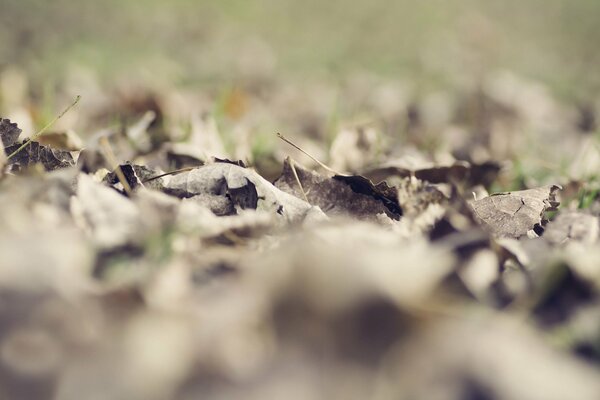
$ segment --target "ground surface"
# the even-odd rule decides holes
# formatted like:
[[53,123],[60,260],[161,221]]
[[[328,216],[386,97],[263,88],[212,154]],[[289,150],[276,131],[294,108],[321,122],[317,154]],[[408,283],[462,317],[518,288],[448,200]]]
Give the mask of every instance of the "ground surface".
[[597,34],[595,3],[531,2],[526,6],[433,2],[420,6],[380,0],[349,8],[336,0],[323,7],[312,1],[299,8],[292,1],[252,3],[225,0],[215,7],[181,0],[168,7],[157,2],[95,5],[27,0],[7,3],[0,27],[8,38],[0,76],[0,399],[269,399],[596,399],[600,398],[600,208],[597,76],[591,73],[597,65],[588,43]]

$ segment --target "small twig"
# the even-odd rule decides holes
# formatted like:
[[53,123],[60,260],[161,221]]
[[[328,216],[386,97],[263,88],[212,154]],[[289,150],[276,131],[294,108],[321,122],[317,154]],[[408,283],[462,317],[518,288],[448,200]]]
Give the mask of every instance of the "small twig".
[[317,163],[320,166],[326,170],[337,175],[343,175],[327,166],[305,151],[278,132],[277,135],[280,139],[287,143],[301,152]]
[[183,168],[167,172],[144,180],[143,183],[145,183],[161,178],[165,176],[177,174],[183,172],[191,171],[192,170],[197,168],[199,167],[185,167],[187,168]]
[[130,196],[132,192],[131,186],[129,184],[119,164],[107,138],[108,137],[103,136],[100,140],[100,144],[102,147],[104,155],[109,163],[113,168],[119,180],[128,196]]
[[23,143],[22,145],[7,157],[7,159],[11,159],[13,157],[29,145],[33,141],[40,136],[49,128],[60,119],[81,100],[81,96],[77,95],[74,101],[57,116],[40,130]]

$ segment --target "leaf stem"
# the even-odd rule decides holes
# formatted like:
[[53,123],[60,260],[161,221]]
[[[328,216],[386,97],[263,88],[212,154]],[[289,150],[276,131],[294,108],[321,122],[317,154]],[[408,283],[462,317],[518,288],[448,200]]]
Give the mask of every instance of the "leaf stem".
[[278,132],[277,135],[280,139],[287,143],[301,152],[307,156],[315,162],[320,166],[326,170],[336,175],[342,175],[329,167],[305,151]]

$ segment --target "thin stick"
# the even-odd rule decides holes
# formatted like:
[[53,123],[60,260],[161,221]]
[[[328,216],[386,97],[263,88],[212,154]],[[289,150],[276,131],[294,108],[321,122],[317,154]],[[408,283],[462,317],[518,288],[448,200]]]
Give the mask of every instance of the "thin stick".
[[132,190],[119,164],[116,159],[115,155],[106,136],[99,139],[105,156],[108,162],[110,163],[114,170],[116,175],[123,187],[128,196],[132,195]]
[[183,172],[191,171],[192,170],[197,168],[199,167],[185,167],[187,168],[183,168],[167,172],[144,180],[143,183],[145,183],[161,178],[165,176],[177,174]]
[[332,169],[323,163],[318,160],[314,157],[286,138],[280,133],[278,131],[277,135],[280,139],[287,143],[301,152],[317,163],[320,166],[328,171],[337,175],[343,175]]
[[49,128],[60,119],[81,100],[81,95],[77,95],[74,101],[66,108],[56,117],[40,130],[32,136],[24,143],[17,149],[6,158],[10,159],[13,157],[29,145],[33,141],[40,136]]

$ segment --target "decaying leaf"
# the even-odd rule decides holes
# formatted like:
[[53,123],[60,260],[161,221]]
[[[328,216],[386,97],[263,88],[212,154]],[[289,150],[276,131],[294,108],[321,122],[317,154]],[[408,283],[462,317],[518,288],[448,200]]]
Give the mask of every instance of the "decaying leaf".
[[265,211],[249,210],[242,210],[236,215],[232,215],[218,216],[214,213],[205,205],[192,199],[184,199],[178,209],[177,222],[177,226],[184,232],[191,234],[195,234],[204,239],[213,238],[225,235],[230,232],[239,237],[248,237],[259,233],[268,231],[273,225],[275,216],[270,213]]
[[489,186],[496,178],[500,170],[500,164],[493,162],[487,162],[479,164],[462,161],[456,161],[449,165],[438,165],[424,166],[420,168],[411,168],[393,163],[385,164],[376,168],[367,171],[363,175],[376,182],[380,182],[394,176],[403,177],[414,177],[432,183],[442,183],[465,182],[470,186],[480,185]]
[[405,215],[416,215],[425,211],[428,206],[432,204],[440,204],[445,202],[448,200],[444,194],[435,186],[428,183],[417,178],[413,177],[411,178],[407,178],[394,182],[397,189],[399,202],[402,206]]
[[16,143],[17,140],[22,131],[18,127],[16,123],[11,123],[11,121],[7,119],[0,118],[0,136],[3,146],[3,147],[7,147],[11,146]]
[[390,183],[397,189],[398,203],[402,205],[403,217],[394,228],[396,232],[406,237],[410,237],[416,235],[421,235],[430,231],[445,213],[445,206],[448,200],[444,194],[435,186],[414,177],[409,178],[394,178]]
[[109,248],[139,241],[140,230],[141,226],[140,221],[142,216],[140,211],[131,200],[121,195],[116,191],[97,182],[84,173],[78,177],[77,194],[71,201],[71,209],[75,220],[82,229],[89,234],[95,244],[101,248]]
[[599,222],[598,217],[581,212],[562,212],[557,215],[555,219],[548,223],[544,233],[544,238],[553,244],[560,244],[569,241],[577,241],[590,244],[596,242],[599,236]]
[[[289,222],[302,221],[313,208],[310,204],[278,189],[259,175],[255,171],[230,163],[213,163],[173,176],[164,177],[164,190],[168,193],[183,198],[192,198],[202,202],[214,212],[220,215],[230,214],[239,209],[251,209],[264,210],[280,216]],[[223,212],[228,209],[232,212]],[[216,210],[214,204],[218,204]]]
[[[384,214],[395,220],[401,219],[402,209],[398,202],[396,190],[391,188],[385,183],[375,185],[367,179],[361,176],[352,176],[336,175],[332,177],[321,175],[313,171],[309,171],[296,164],[292,165],[292,161],[288,158],[284,163],[282,174],[275,182],[276,187],[297,197],[302,198],[306,195],[307,200],[312,204],[319,206],[327,215],[349,215],[361,219],[377,220],[377,215]],[[298,186],[297,176],[302,187]]]
[[[58,169],[74,166],[75,162],[70,152],[56,149],[46,146],[41,145],[37,142],[31,142],[28,146],[20,151],[9,159],[10,170],[14,172],[20,171],[34,164],[41,164],[46,171],[52,171]],[[11,154],[19,148],[23,143],[19,143],[8,147],[5,150],[7,154]]]
[[[142,165],[127,163],[117,166],[119,167],[128,184],[131,189],[135,189],[141,187],[146,187],[160,190],[163,188],[161,179],[152,179],[161,174],[157,171]],[[114,170],[105,176],[104,180],[111,185],[117,185],[121,184],[118,175]]]
[[330,164],[333,169],[339,171],[357,171],[363,168],[370,160],[376,151],[380,140],[378,133],[373,127],[367,126],[361,126],[351,129],[347,128],[340,131],[331,145],[330,152]]
[[546,211],[556,210],[559,204],[556,200],[556,192],[561,189],[558,185],[552,185],[528,190],[494,194],[473,202],[471,206],[476,216],[497,235],[518,238],[526,235],[532,230],[542,228],[545,223],[544,215]]

